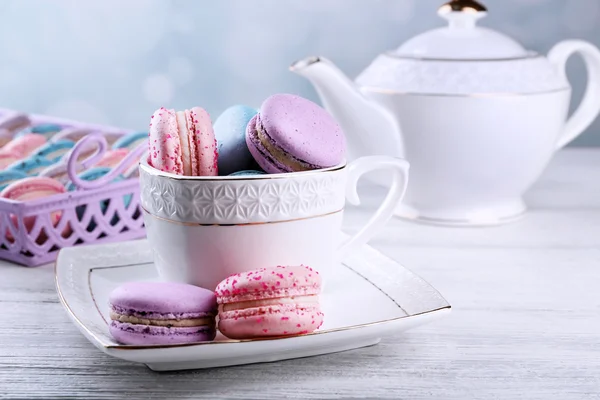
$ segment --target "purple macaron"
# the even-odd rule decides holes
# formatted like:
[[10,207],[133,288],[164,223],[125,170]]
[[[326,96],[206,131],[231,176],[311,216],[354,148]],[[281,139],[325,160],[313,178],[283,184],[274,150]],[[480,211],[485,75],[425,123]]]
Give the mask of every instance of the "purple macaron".
[[109,296],[111,322],[109,328],[110,333],[119,343],[131,345],[153,345],[176,344],[210,341],[214,339],[216,334],[215,325],[215,316],[217,312],[216,296],[213,291],[190,285],[179,283],[147,282],[131,282],[116,288]]
[[344,134],[337,122],[328,112],[316,104],[299,96],[287,94],[275,94],[264,101],[259,112],[248,124],[246,134],[246,142],[253,157],[263,170],[269,173],[296,172],[332,167],[338,165],[344,161],[346,143]]

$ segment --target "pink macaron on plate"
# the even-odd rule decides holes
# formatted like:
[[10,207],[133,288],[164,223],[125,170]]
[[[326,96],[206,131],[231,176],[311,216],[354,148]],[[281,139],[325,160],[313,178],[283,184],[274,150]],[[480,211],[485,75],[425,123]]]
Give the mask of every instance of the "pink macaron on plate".
[[367,245],[355,250],[336,268],[335,278],[327,282],[320,296],[320,302],[325,318],[322,326],[314,332],[296,336],[238,340],[229,339],[218,332],[215,341],[160,345],[121,345],[109,333],[110,319],[109,295],[116,288],[128,282],[141,281],[159,281],[154,267],[152,251],[146,240],[139,241],[69,248],[61,251],[56,263],[55,278],[59,298],[68,315],[85,337],[101,351],[117,358],[144,364],[153,370],[162,371],[209,368],[267,362],[333,353],[374,345],[390,336],[437,319],[450,311],[450,305],[435,288],[397,263]]

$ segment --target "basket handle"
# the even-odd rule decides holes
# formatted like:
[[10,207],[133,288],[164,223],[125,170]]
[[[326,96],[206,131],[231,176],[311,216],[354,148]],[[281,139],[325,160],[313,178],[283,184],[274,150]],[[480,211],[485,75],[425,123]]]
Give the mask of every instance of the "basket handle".
[[78,137],[83,137],[89,134],[93,131],[91,128],[81,127],[67,127],[53,135],[50,141],[68,140],[77,141]]
[[[79,164],[85,169],[89,169],[98,163],[108,148],[108,144],[105,137],[100,133],[95,133],[87,136],[78,141],[74,148],[70,152],[67,163],[67,170],[70,180],[78,189],[85,190],[89,190],[99,188],[111,183],[114,179],[123,174],[128,167],[139,159],[145,150],[146,143],[141,144],[123,158],[120,163],[116,166],[106,175],[98,179],[91,181],[87,181],[80,178],[77,173]],[[97,146],[96,152],[79,163],[79,158],[84,151],[88,151],[93,144]]]

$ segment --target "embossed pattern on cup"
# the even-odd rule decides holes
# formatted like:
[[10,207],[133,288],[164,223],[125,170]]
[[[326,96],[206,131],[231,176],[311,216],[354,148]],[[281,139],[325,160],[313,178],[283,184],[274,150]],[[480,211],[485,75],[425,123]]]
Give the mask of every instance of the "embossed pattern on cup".
[[[281,176],[238,177],[234,179],[206,180],[202,179],[191,180],[172,178],[158,175],[151,167],[142,165],[140,173],[142,206],[149,213],[157,217],[177,222],[207,224],[237,224],[284,221],[322,215],[340,211],[344,206],[344,190],[345,180],[327,170],[317,173],[297,173],[293,178]],[[333,172],[342,167],[328,169]]]

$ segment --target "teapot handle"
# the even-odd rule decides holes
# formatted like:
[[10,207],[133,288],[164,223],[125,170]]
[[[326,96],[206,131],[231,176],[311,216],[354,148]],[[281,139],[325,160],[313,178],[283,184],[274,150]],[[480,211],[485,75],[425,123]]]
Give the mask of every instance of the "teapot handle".
[[558,67],[565,80],[567,80],[566,71],[566,64],[568,60],[573,54],[578,53],[582,56],[588,71],[588,82],[584,97],[579,107],[567,122],[563,133],[557,143],[557,150],[563,147],[580,135],[596,118],[600,112],[600,50],[593,45],[587,42],[579,40],[568,40],[557,44],[548,55],[549,61]]

